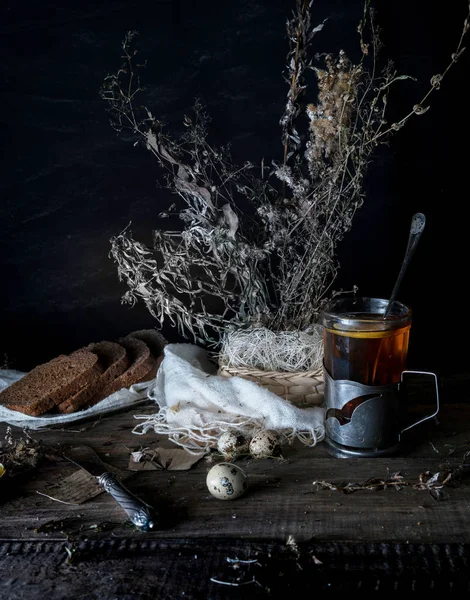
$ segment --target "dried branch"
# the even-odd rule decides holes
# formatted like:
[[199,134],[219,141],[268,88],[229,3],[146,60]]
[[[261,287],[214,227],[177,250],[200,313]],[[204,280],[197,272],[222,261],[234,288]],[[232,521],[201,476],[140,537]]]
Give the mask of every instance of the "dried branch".
[[388,477],[383,478],[377,477],[372,477],[362,483],[349,482],[338,484],[322,480],[312,482],[319,489],[326,489],[340,492],[345,494],[349,494],[360,490],[381,491],[389,489],[394,489],[398,491],[408,487],[417,490],[428,491],[435,500],[441,500],[445,499],[444,488],[456,485],[458,481],[468,476],[469,472],[469,466],[467,463],[469,453],[465,453],[462,464],[453,469],[444,464],[439,470],[434,473],[428,470],[421,472],[417,482],[410,481],[406,481],[400,472],[391,473]]
[[[338,273],[337,247],[352,227],[355,214],[364,203],[364,180],[378,146],[384,143],[414,115],[424,114],[429,95],[439,88],[446,73],[464,52],[463,39],[470,26],[468,15],[456,49],[444,74],[432,77],[430,92],[401,119],[391,124],[386,120],[389,89],[407,76],[398,75],[390,63],[378,73],[378,56],[381,44],[373,13],[367,0],[358,29],[361,60],[354,65],[343,50],[337,56],[316,54],[315,66],[309,52],[313,37],[324,29],[325,22],[313,27],[310,14],[313,0],[296,0],[296,10],[287,23],[288,52],[285,78],[288,85],[287,101],[280,122],[283,157],[266,178],[263,161],[260,169],[249,163],[234,165],[227,148],[215,148],[208,142],[208,117],[199,101],[195,104],[193,117],[185,117],[185,133],[173,139],[148,108],[136,105],[141,89],[133,43],[137,32],[129,32],[122,43],[123,62],[116,74],[106,76],[100,94],[106,102],[114,130],[127,130],[152,153],[166,175],[166,185],[184,204],[178,213],[183,225],[180,231],[154,230],[152,249],[134,240],[128,226],[111,241],[111,256],[117,265],[119,277],[129,288],[122,301],[134,304],[141,299],[160,324],[166,319],[183,334],[202,344],[218,343],[226,333],[240,328],[311,332],[324,303],[337,293],[332,289]],[[313,69],[318,86],[317,97],[306,104],[305,74]]]

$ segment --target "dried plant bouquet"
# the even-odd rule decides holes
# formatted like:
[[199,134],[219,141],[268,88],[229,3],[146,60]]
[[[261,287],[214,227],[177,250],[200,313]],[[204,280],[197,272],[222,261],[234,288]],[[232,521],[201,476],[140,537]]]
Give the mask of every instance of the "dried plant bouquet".
[[[379,35],[368,0],[357,30],[362,59],[354,65],[344,53],[309,56],[313,39],[327,24],[312,25],[311,17],[312,0],[297,0],[292,18],[287,21],[288,55],[285,76],[288,88],[287,104],[280,120],[281,142],[280,160],[268,169],[261,160],[259,167],[249,163],[234,165],[227,147],[215,148],[208,139],[208,117],[202,105],[196,101],[193,115],[185,118],[183,135],[173,139],[148,107],[138,106],[141,87],[133,42],[136,32],[128,32],[122,44],[124,62],[116,74],[106,76],[100,93],[110,113],[112,126],[116,131],[129,130],[156,157],[158,165],[166,172],[166,186],[185,203],[179,213],[182,225],[178,231],[154,230],[152,248],[133,239],[129,226],[111,240],[111,254],[128,289],[122,300],[132,305],[141,299],[160,325],[169,320],[185,337],[218,350],[224,366],[251,367],[274,371],[306,371],[319,368],[322,353],[317,321],[324,303],[337,293],[332,289],[339,269],[335,250],[352,227],[355,213],[364,203],[363,182],[374,151],[413,116],[426,113],[429,94],[438,89],[444,76],[463,51],[462,40],[469,27],[468,17],[447,71],[432,78],[428,94],[397,122],[388,122],[387,103],[391,87],[406,76],[398,75],[390,63],[378,72]],[[314,98],[309,94],[305,78],[309,71],[314,74],[318,90]]]

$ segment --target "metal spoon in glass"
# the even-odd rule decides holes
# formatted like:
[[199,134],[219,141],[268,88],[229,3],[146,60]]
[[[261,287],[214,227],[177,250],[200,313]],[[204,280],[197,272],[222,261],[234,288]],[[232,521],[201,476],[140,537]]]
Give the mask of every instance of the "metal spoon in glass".
[[398,290],[411,258],[414,252],[425,226],[426,220],[425,215],[421,213],[416,213],[412,217],[407,247],[400,271],[391,295],[384,313],[384,318],[387,318],[398,292]]

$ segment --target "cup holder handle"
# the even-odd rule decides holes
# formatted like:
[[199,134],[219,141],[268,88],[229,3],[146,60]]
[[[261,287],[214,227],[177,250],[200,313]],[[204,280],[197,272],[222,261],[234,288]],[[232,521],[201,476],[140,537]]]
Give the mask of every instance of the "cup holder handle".
[[436,374],[432,372],[420,371],[415,371],[407,370],[402,372],[401,377],[401,385],[403,382],[403,376],[407,374],[412,374],[433,376],[435,381],[436,403],[436,408],[434,412],[424,417],[408,426],[400,431],[398,438],[400,439],[402,434],[406,431],[434,417],[438,414],[440,408],[439,397],[438,380]]

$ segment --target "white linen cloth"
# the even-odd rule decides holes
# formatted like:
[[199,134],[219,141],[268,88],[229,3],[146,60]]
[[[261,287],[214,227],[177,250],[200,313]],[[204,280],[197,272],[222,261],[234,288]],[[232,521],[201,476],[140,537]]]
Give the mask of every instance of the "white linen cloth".
[[148,396],[158,404],[159,411],[152,415],[135,415],[135,419],[143,420],[132,432],[142,435],[152,430],[157,434],[165,434],[175,443],[192,452],[208,451],[217,446],[218,437],[228,429],[235,429],[250,436],[257,430],[262,428],[276,430],[284,437],[284,441],[292,441],[297,438],[307,445],[314,446],[325,438],[325,409],[319,406],[304,408],[299,408],[257,384],[239,377],[226,378],[216,374],[216,368],[209,360],[206,351],[193,344],[167,344],[164,349],[164,358],[155,379],[148,388]]
[[[135,434],[142,435],[152,430],[157,434],[167,435],[173,442],[192,453],[208,452],[217,446],[218,437],[229,428],[237,429],[249,437],[260,428],[277,430],[290,443],[296,438],[312,447],[325,438],[325,409],[321,407],[299,408],[257,384],[238,377],[225,378],[216,374],[217,369],[210,361],[205,350],[193,344],[168,344],[164,350],[164,357],[155,379],[123,388],[87,409],[68,414],[53,414],[34,417],[0,406],[0,422],[26,429],[36,430],[88,419],[151,401],[156,403],[158,410],[155,414],[134,415],[135,419],[144,421],[132,429]],[[0,369],[0,391],[23,377],[26,373],[16,370]]]

